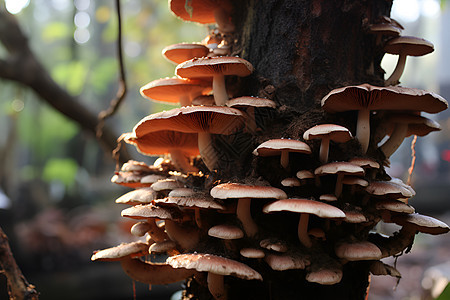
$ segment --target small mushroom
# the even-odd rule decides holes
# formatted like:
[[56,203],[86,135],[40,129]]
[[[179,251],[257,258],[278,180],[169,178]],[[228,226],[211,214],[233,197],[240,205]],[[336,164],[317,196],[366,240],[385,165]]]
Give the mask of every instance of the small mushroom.
[[276,156],[280,155],[280,164],[285,170],[289,170],[289,153],[296,153],[311,154],[311,150],[309,146],[305,143],[301,141],[290,139],[271,139],[259,145],[252,153],[256,156]]

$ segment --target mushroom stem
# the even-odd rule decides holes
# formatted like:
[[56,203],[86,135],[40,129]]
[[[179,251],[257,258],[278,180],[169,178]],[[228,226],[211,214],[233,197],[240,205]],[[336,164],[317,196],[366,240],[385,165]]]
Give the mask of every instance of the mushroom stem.
[[281,154],[280,163],[282,167],[286,170],[289,170],[289,151],[283,150],[282,149]]
[[188,269],[175,269],[169,265],[162,263],[153,263],[145,262],[139,259],[131,258],[128,257],[121,261],[121,265],[125,273],[129,276],[134,280],[140,282],[148,284],[163,285],[172,283],[184,280],[189,277],[193,275],[197,271]]
[[358,113],[356,136],[357,140],[360,142],[363,153],[366,153],[369,145],[370,137],[370,110],[368,109],[361,109]]
[[200,208],[196,207],[194,209],[195,218],[194,216],[197,226],[200,228],[202,228],[202,222],[200,212]]
[[325,137],[321,140],[321,144],[319,154],[319,158],[321,163],[327,163],[328,160],[329,150],[330,139]]
[[228,96],[225,83],[225,79],[224,75],[220,74],[215,74],[213,77],[213,94],[216,105],[220,106],[224,106],[228,100]]
[[405,67],[407,55],[402,53],[399,56],[396,67],[391,75],[385,82],[385,84],[386,86],[395,85],[399,82],[399,80],[403,73]]
[[344,173],[337,173],[337,177],[335,189],[335,196],[338,198],[342,192],[343,185],[342,181],[344,176]]
[[184,95],[179,98],[180,107],[181,106],[190,106],[192,101],[193,100],[191,99],[196,97],[192,97],[192,98],[187,95]]
[[185,250],[190,250],[196,247],[199,240],[199,231],[195,228],[189,228],[183,227],[171,220],[165,220],[165,226],[167,234],[169,238],[177,243]]
[[215,274],[214,274],[210,272],[208,274],[207,280],[208,284],[208,288],[210,292],[216,300],[226,300],[227,298],[227,293],[225,289],[223,279],[223,275]]
[[212,171],[216,166],[218,160],[217,155],[214,148],[213,149],[211,138],[211,134],[205,132],[202,132],[198,133],[198,145],[200,154],[202,158],[202,159],[209,170]]
[[251,214],[251,198],[239,198],[236,213],[238,219],[242,222],[243,228],[248,237],[252,237],[256,235],[258,231],[258,227],[257,225],[253,220]]
[[150,229],[147,231],[151,238],[156,242],[161,242],[167,239],[167,236],[163,229],[157,226],[157,225],[154,218],[150,218],[147,220]]
[[170,152],[171,159],[174,164],[177,168],[181,170],[185,173],[191,172],[196,173],[199,171],[196,167],[190,164],[188,158],[183,151],[182,151],[178,149],[171,149]]
[[392,133],[389,138],[380,148],[387,158],[389,158],[399,147],[402,143],[407,133],[408,128],[408,124],[396,124],[394,131]]
[[306,247],[310,248],[312,245],[312,243],[307,231],[308,231],[309,214],[305,213],[301,213],[300,216],[298,227],[298,236],[301,243]]

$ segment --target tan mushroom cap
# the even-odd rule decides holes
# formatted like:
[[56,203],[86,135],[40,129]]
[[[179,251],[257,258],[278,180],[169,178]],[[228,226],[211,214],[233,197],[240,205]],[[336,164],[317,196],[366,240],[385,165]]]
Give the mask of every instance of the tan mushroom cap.
[[305,143],[301,141],[290,139],[271,139],[259,145],[253,152],[254,155],[259,156],[275,156],[280,155],[282,151],[310,154],[311,150],[309,146]]
[[177,75],[183,78],[208,78],[218,74],[225,75],[231,75],[243,77],[250,75],[254,69],[251,63],[242,58],[231,56],[223,56],[219,57],[208,57],[190,60],[182,63],[177,66],[175,72]]
[[244,257],[249,258],[264,258],[265,256],[265,254],[263,250],[254,248],[243,248],[240,250],[240,254]]
[[264,213],[268,213],[282,211],[286,211],[300,213],[304,213],[313,214],[321,218],[327,218],[338,219],[345,218],[345,213],[338,208],[331,205],[313,200],[296,198],[291,199],[284,199],[275,201],[264,206],[263,211]]
[[269,99],[250,96],[241,96],[243,97],[234,98],[227,101],[226,105],[229,107],[239,108],[242,107],[256,107],[261,108],[265,107],[270,108],[276,108],[276,103],[273,101]]
[[412,214],[404,215],[399,215],[392,217],[392,221],[396,223],[405,227],[409,226],[420,232],[434,235],[443,234],[449,232],[450,230],[449,226],[443,222],[434,218],[416,213]]
[[358,185],[362,187],[366,187],[369,185],[368,181],[367,181],[362,178],[354,176],[345,176],[342,181],[343,184],[348,185]]
[[366,189],[369,194],[376,196],[386,196],[392,198],[408,198],[412,197],[415,193],[412,193],[410,189],[406,188],[406,187],[391,181],[372,181]]
[[358,242],[342,242],[337,244],[335,248],[335,252],[338,257],[350,261],[373,260],[377,260],[381,259],[382,255],[381,250],[374,244],[367,241],[362,241]]
[[147,186],[152,186],[150,185],[160,180],[166,179],[166,177],[162,175],[153,174],[149,174],[142,177],[140,181],[142,185]]
[[402,213],[411,214],[415,212],[415,209],[411,206],[403,202],[397,200],[389,199],[381,199],[376,202],[375,207],[378,210],[389,210],[387,211]]
[[400,278],[402,277],[400,272],[394,267],[386,264],[380,261],[374,261],[370,266],[370,273],[377,276],[380,275],[388,275],[393,277]]
[[142,96],[152,101],[163,102],[171,104],[179,104],[180,100],[187,99],[187,103],[183,103],[182,105],[188,105],[195,97],[209,93],[212,89],[211,82],[195,79],[186,79],[175,77],[171,78],[164,78],[155,80],[141,87],[140,92]]
[[151,185],[151,188],[156,191],[173,190],[177,188],[180,188],[184,186],[184,184],[174,179],[172,179],[168,178],[168,179],[159,180]]
[[348,161],[363,168],[369,168],[378,169],[380,168],[380,164],[374,160],[369,158],[363,157],[355,157],[351,159]]
[[117,261],[121,260],[125,258],[134,257],[138,257],[146,255],[148,252],[149,245],[140,241],[136,241],[138,242],[124,243],[114,247],[96,251],[95,250],[91,258],[92,261]]
[[412,135],[424,136],[430,133],[430,132],[437,131],[441,130],[440,124],[433,120],[420,115],[415,114],[397,113],[393,113],[388,116],[390,122],[394,124],[407,124],[408,128],[405,137]]
[[322,194],[321,196],[320,194],[319,200],[322,201],[330,202],[337,201],[337,197],[335,195],[331,194]]
[[164,253],[175,250],[177,246],[175,241],[168,240],[167,241],[157,242],[150,245],[148,253]]
[[179,64],[183,62],[194,58],[198,58],[206,56],[209,52],[210,49],[204,45],[199,43],[179,43],[171,45],[165,47],[162,51],[162,55],[167,59],[175,64]]
[[196,193],[193,189],[184,187],[183,187],[172,190],[168,195],[170,197],[188,197],[196,195]]
[[135,145],[138,151],[143,154],[153,156],[167,154],[174,150],[179,150],[190,156],[195,156],[199,154],[198,143],[198,133],[190,133],[167,130],[162,130],[160,131],[150,132],[139,137],[131,136],[125,139],[126,143]]
[[401,37],[394,38],[389,40],[384,47],[384,52],[391,54],[405,54],[411,56],[421,56],[425,55],[434,51],[434,45],[430,42],[424,39],[410,36],[399,36]]
[[284,241],[272,238],[268,238],[260,241],[259,245],[263,248],[269,250],[277,252],[284,253],[288,251],[288,247],[286,243]]
[[301,182],[296,178],[286,178],[281,181],[281,185],[285,186],[286,187],[296,187],[301,185]]
[[191,196],[170,196],[166,198],[156,200],[155,203],[174,204],[181,207],[195,207],[207,209],[225,210],[226,209],[225,205],[221,202],[201,193],[196,193]]
[[311,179],[315,178],[314,174],[311,171],[307,170],[301,170],[296,173],[296,177],[301,180],[304,179]]
[[306,280],[309,282],[317,283],[323,285],[333,285],[338,283],[342,280],[343,274],[342,270],[337,268],[329,268],[323,267],[323,268],[309,272],[306,276]]
[[194,269],[201,272],[207,272],[220,275],[231,275],[242,279],[251,280],[262,280],[262,276],[256,271],[243,263],[219,256],[208,254],[193,253],[191,254],[181,254],[167,258],[166,262],[174,268]]
[[160,167],[150,166],[143,162],[133,160],[129,160],[122,165],[120,171],[126,172],[130,172],[147,173],[160,172]]
[[386,35],[391,36],[398,36],[400,35],[402,30],[399,27],[392,24],[386,23],[380,23],[378,24],[373,24],[369,26],[369,32],[376,34]]
[[138,138],[148,133],[163,130],[169,130],[182,132],[195,133],[206,132],[214,134],[231,134],[243,126],[244,117],[240,111],[236,109],[226,107],[208,106],[192,106],[188,107],[183,107],[157,113],[148,116],[142,119],[133,129],[133,134]]
[[333,141],[340,143],[344,143],[353,138],[350,132],[346,127],[334,124],[319,124],[309,129],[304,132],[303,137],[306,140],[319,139],[328,138]]
[[119,171],[114,174],[111,178],[111,182],[117,184],[128,187],[132,188],[136,188],[147,187],[151,184],[141,183],[141,179],[145,176],[141,174],[137,174],[134,172],[127,172]]
[[287,198],[286,193],[282,190],[274,187],[268,186],[261,186],[249,185],[238,183],[224,183],[216,186],[211,189],[210,193],[212,197],[220,199],[224,199],[255,198],[269,198],[278,199]]
[[159,207],[155,205],[151,203],[147,204],[136,205],[123,210],[122,209],[121,216],[136,219],[144,219],[153,218],[173,220],[181,220],[182,214],[180,210],[175,208],[169,207]]
[[232,225],[222,224],[221,225],[217,225],[212,227],[208,230],[208,235],[214,237],[221,239],[228,240],[239,239],[244,237],[244,232],[238,227]]
[[281,271],[297,269],[305,269],[310,263],[309,259],[304,256],[297,254],[285,253],[287,254],[270,254],[266,255],[264,259],[271,268],[276,271]]
[[331,162],[333,163],[328,163],[319,167],[315,169],[314,174],[319,176],[326,175],[341,174],[346,175],[363,176],[364,174],[364,169],[360,167],[349,162]]
[[115,203],[124,204],[134,205],[141,204],[146,204],[150,203],[154,200],[157,199],[158,196],[155,190],[154,190],[150,187],[145,187],[143,188],[137,189],[129,192],[123,195],[115,200]]

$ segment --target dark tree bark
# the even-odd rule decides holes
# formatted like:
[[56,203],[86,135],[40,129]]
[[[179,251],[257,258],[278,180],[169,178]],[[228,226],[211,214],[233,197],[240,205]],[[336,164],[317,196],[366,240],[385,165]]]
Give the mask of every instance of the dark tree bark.
[[[237,55],[251,62],[255,68],[255,72],[247,78],[235,79],[226,86],[234,86],[233,96],[250,95],[270,98],[278,104],[277,112],[266,116],[262,131],[241,137],[216,137],[216,147],[224,148],[223,138],[230,144],[227,155],[220,165],[222,179],[237,177],[243,181],[251,175],[262,176],[274,186],[279,186],[282,179],[290,175],[279,166],[279,158],[264,158],[264,164],[256,158],[252,159],[251,151],[260,143],[272,138],[290,138],[303,140],[303,132],[315,125],[326,122],[331,122],[345,126],[355,133],[356,113],[351,112],[334,116],[328,115],[321,109],[320,100],[334,88],[365,83],[383,85],[383,71],[380,66],[383,51],[375,46],[375,37],[367,32],[368,25],[375,22],[380,16],[389,16],[392,1],[380,0],[341,0],[333,1],[311,0],[254,0],[242,1],[236,0],[233,19],[236,25],[232,55]],[[264,282],[249,282],[227,278],[230,299],[365,299],[368,284],[369,264],[362,262],[345,264],[343,280],[338,284],[327,286],[306,282],[304,271],[275,272],[260,264],[249,261],[249,265],[262,272]],[[330,161],[337,160],[343,161],[355,156],[362,155],[359,144],[355,142],[330,157]],[[199,299],[208,299],[208,291],[202,291],[195,281],[190,281],[187,291],[199,295]],[[305,162],[297,162],[309,170],[318,167],[318,157]],[[369,154],[376,156],[375,149],[369,149]],[[318,153],[318,149],[313,149],[313,153]]]

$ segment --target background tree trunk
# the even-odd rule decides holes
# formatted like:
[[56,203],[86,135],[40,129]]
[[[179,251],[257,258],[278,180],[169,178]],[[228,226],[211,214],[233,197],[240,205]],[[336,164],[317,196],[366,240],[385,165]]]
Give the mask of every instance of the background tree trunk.
[[[290,175],[280,167],[278,159],[264,158],[264,165],[260,163],[255,164],[251,152],[260,143],[271,138],[290,138],[302,140],[303,131],[319,123],[330,122],[346,126],[355,134],[356,113],[350,112],[336,117],[325,114],[320,105],[321,98],[334,88],[364,83],[383,85],[384,71],[379,67],[383,54],[382,49],[375,46],[375,36],[367,32],[368,26],[382,16],[389,16],[392,1],[376,0],[362,1],[282,0],[246,1],[234,0],[235,13],[233,17],[237,30],[235,35],[232,55],[237,55],[251,62],[255,68],[255,72],[247,78],[233,79],[228,86],[234,86],[233,96],[248,95],[270,98],[279,105],[276,113],[268,116],[263,131],[250,134],[252,138],[233,137],[234,147],[240,147],[221,164],[223,177],[228,178],[234,177],[239,166],[241,179],[251,175],[262,176],[274,186],[280,186],[280,181]],[[328,286],[308,283],[305,279],[305,271],[292,271],[278,272],[267,269],[262,271],[264,282],[248,282],[231,278],[226,279],[229,286],[229,299],[365,299],[368,282],[368,264],[360,262],[345,264],[343,280],[339,284]],[[333,153],[329,160],[344,160],[362,154],[358,143],[354,142],[339,153]],[[299,160],[298,164],[311,168],[317,167],[320,160],[316,157],[308,162]],[[194,291],[199,287],[193,282],[189,282],[188,291]],[[222,147],[220,140],[216,137],[216,147]],[[195,291],[201,300],[202,291]],[[263,264],[259,264],[255,269],[260,270]],[[313,149],[313,153],[319,153],[318,149]],[[374,154],[372,149],[369,154]]]

